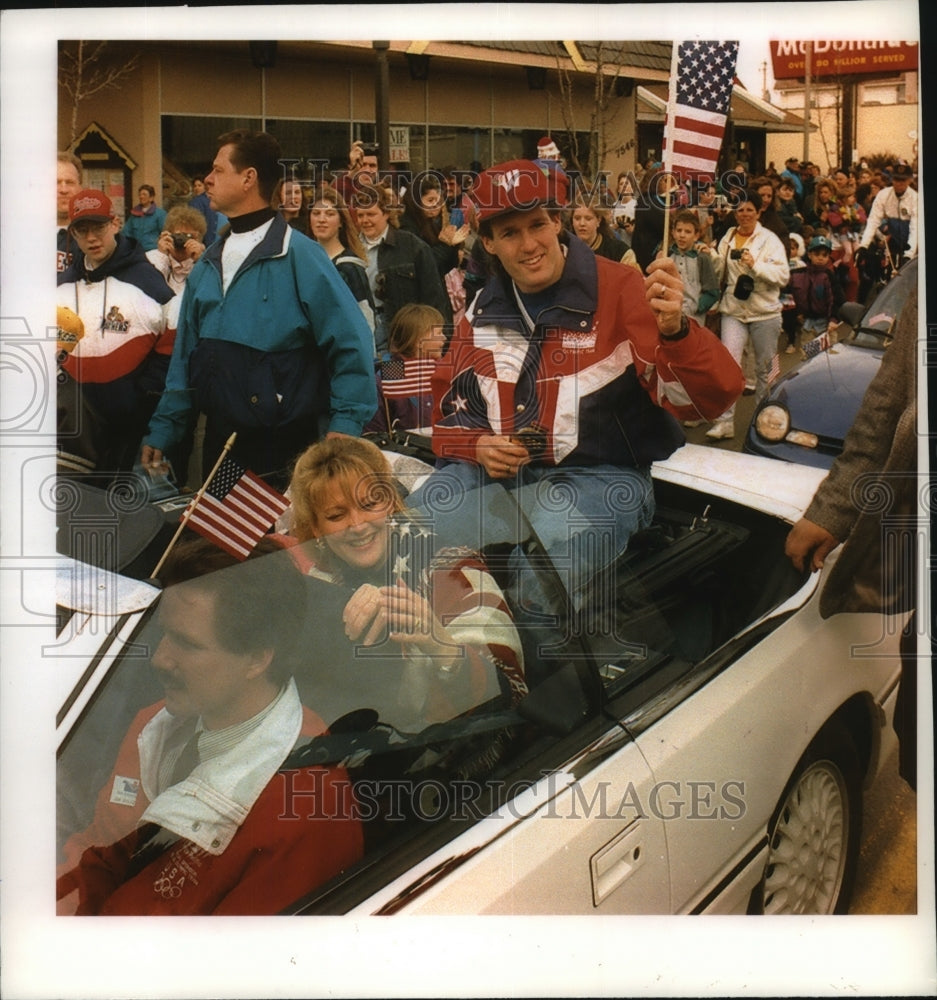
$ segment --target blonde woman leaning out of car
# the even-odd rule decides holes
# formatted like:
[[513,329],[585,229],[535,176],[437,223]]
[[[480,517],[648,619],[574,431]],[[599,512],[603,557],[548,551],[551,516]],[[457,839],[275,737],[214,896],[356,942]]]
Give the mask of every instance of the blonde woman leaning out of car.
[[[463,547],[438,548],[431,532],[407,516],[384,454],[370,441],[345,436],[321,441],[309,447],[296,462],[290,487],[293,515],[291,536],[304,545],[293,552],[309,577],[311,605],[317,608],[316,658],[334,669],[342,663],[342,681],[321,692],[316,667],[307,675],[297,670],[296,680],[305,703],[320,698],[356,698],[365,690],[373,700],[379,689],[384,692],[382,719],[400,729],[413,731],[486,705],[514,706],[527,691],[520,640],[503,594],[478,553]],[[330,717],[362,706],[350,702],[325,713]]]
[[[788,254],[781,240],[758,221],[760,201],[756,195],[745,193],[735,209],[736,225],[727,232],[720,242],[713,262],[723,290],[719,306],[721,317],[721,339],[736,361],[740,363],[746,343],[750,340],[754,351],[756,375],[755,406],[766,395],[773,358],[777,353],[781,322],[781,291],[789,280]],[[735,434],[733,403],[706,434],[711,439],[733,438]]]

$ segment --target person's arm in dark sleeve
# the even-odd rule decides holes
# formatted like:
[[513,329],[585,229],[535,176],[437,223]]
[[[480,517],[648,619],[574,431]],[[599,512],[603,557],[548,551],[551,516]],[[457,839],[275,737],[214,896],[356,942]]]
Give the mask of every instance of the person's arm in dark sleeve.
[[421,300],[424,304],[432,306],[442,314],[447,325],[452,323],[453,317],[451,304],[443,282],[439,274],[433,254],[429,247],[421,241],[418,248],[415,261],[415,266],[421,291]]
[[[194,296],[189,293],[189,283],[182,294],[177,324],[172,343],[172,351],[165,377],[165,385],[157,407],[150,420],[148,430],[144,438],[144,445],[161,453],[180,442],[186,433],[194,406],[193,394],[188,381],[189,358],[198,341],[196,324],[191,308]],[[194,279],[190,274],[189,282]]]
[[358,436],[377,409],[377,395],[374,375],[373,336],[354,297],[321,247],[308,240],[308,246],[298,249],[293,263],[297,288],[316,343],[322,351],[328,363],[330,384],[330,415],[328,432]]
[[916,345],[918,313],[916,300],[910,300],[896,323],[894,343],[884,352],[880,368],[870,383],[852,426],[847,434],[842,452],[834,462],[826,479],[822,482],[805,514],[806,518],[821,525],[838,539],[845,540],[860,513],[853,499],[854,484],[860,476],[884,469],[891,453],[898,423],[904,411],[895,401],[897,387],[914,378],[914,362],[916,352],[911,342]]

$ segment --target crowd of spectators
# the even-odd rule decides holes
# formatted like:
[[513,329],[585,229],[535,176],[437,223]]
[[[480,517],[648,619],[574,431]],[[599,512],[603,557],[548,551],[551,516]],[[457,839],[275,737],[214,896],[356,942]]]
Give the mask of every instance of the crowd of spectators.
[[[740,167],[719,178],[677,183],[652,159],[630,173],[619,175],[615,199],[595,194],[596,186],[586,183],[593,205],[609,206],[614,224],[612,231],[631,252],[629,260],[641,269],[664,251],[679,264],[684,281],[686,311],[732,339],[733,323],[741,317],[749,328],[740,360],[746,373],[746,390],[759,395],[767,390],[766,371],[775,371],[775,329],[780,321],[785,353],[796,354],[798,345],[835,329],[838,306],[847,301],[866,301],[905,259],[917,254],[917,195],[912,166],[899,160],[880,170],[871,170],[864,161],[850,169],[835,168],[823,173],[817,165],[790,157],[779,173],[772,164],[757,176]],[[711,439],[733,438],[735,430],[730,411],[707,432]],[[756,241],[762,252],[744,257],[748,241]],[[738,211],[750,217],[754,208],[754,223],[742,227]],[[741,286],[744,299],[735,295],[739,274],[747,275]],[[721,281],[711,296],[713,270]],[[662,244],[665,226],[669,236],[666,251]],[[600,241],[594,237],[590,242],[599,253]],[[768,323],[754,333],[753,323]],[[755,335],[762,347],[754,352]],[[736,239],[731,248],[725,237]],[[695,235],[689,235],[695,217]],[[747,277],[755,283],[749,291]]]
[[[917,249],[917,198],[911,167],[900,161],[875,171],[862,162],[852,169],[821,169],[791,156],[779,173],[771,163],[759,177],[737,170],[720,179],[679,183],[652,160],[618,176],[613,190],[604,174],[595,179],[573,175],[564,227],[597,254],[643,272],[657,255],[671,256],[680,269],[687,313],[717,331],[740,307],[733,293],[740,269],[756,282],[753,302],[768,303],[772,329],[779,319],[789,353],[795,353],[799,343],[833,325],[838,303],[866,299],[878,282]],[[469,190],[478,172],[449,166],[415,175],[379,171],[376,147],[356,141],[343,168],[308,181],[280,175],[266,203],[296,237],[320,244],[350,293],[368,329],[366,347],[380,392],[382,365],[399,356],[387,339],[396,315],[410,305],[425,306],[441,316],[445,342],[492,273],[492,261],[478,237],[478,219]],[[176,334],[187,278],[208,247],[231,247],[233,226],[201,175],[192,178],[190,192],[163,209],[151,184],[140,185],[137,202],[121,220],[110,210],[93,224],[107,228],[100,262],[76,252],[77,238],[88,231],[91,216],[79,206],[70,213],[69,202],[82,192],[80,162],[60,154],[58,188],[60,305],[72,307],[86,324],[96,322],[75,292],[77,276],[91,289],[112,270],[103,258],[124,259],[137,244],[165,280],[171,296],[149,322],[159,363],[139,357],[119,377],[139,386],[145,370],[147,405],[124,403],[139,414],[119,429],[121,461],[114,463],[112,442],[102,441],[78,465],[96,468],[98,482],[128,471],[138,461],[142,422],[164,389],[161,375]],[[738,211],[747,192],[751,194],[757,217],[751,235],[770,248],[777,268],[741,265]],[[92,352],[90,340],[71,352],[60,378],[83,378],[88,383],[81,406],[101,408],[101,396],[117,397],[117,387],[77,373],[95,367],[81,359]],[[170,451],[178,485],[193,486],[187,469],[199,407],[186,402],[184,430],[174,429]],[[139,315],[126,315],[106,281],[102,284],[103,332],[138,326]],[[565,172],[556,144],[548,135],[539,142],[535,163],[545,170]],[[764,389],[764,377],[752,368],[750,348],[742,356],[749,390]],[[361,424],[384,426],[389,409],[380,395],[378,408]],[[401,409],[396,426],[405,428],[404,411],[414,414],[425,408],[426,400]],[[305,436],[313,441],[329,423],[326,406],[319,408],[319,429]],[[732,423],[718,422],[710,436],[731,437]],[[97,414],[93,425],[107,427],[110,421]],[[140,440],[127,444],[128,425]],[[727,234],[737,243],[725,254]],[[751,321],[751,303],[740,310]]]

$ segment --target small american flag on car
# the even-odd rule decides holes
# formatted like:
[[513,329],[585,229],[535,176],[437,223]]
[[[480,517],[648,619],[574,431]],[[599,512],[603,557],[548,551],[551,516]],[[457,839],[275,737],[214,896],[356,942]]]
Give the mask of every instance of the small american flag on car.
[[801,345],[804,356],[808,359],[816,356],[820,353],[827,350],[832,346],[828,332],[824,332],[815,338]]
[[768,373],[767,380],[770,384],[780,377],[781,371],[779,354],[775,354],[772,359]]
[[436,360],[429,358],[404,359],[398,357],[383,361],[380,366],[381,383],[383,395],[388,398],[407,398],[428,394],[431,390],[431,380]]
[[245,469],[231,458],[225,458],[200,500],[187,508],[188,520],[187,525],[238,559],[244,560],[273,525],[279,516],[289,508],[289,501],[252,472]]

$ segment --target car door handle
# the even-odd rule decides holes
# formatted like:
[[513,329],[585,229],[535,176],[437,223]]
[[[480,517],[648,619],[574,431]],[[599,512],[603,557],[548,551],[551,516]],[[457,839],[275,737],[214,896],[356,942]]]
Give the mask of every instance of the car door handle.
[[595,853],[590,859],[591,877],[594,905],[597,906],[643,865],[645,856],[643,824],[639,821],[635,821]]

